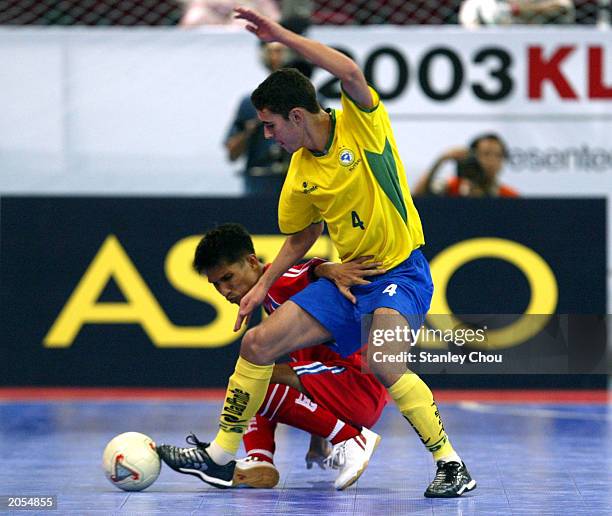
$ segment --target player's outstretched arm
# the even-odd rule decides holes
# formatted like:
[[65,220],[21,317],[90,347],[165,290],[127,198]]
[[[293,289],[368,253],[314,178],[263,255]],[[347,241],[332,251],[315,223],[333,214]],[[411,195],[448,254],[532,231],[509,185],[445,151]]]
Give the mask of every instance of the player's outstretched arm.
[[373,99],[363,73],[356,63],[347,56],[336,50],[319,42],[304,37],[284,28],[279,24],[251,9],[240,7],[234,9],[236,18],[249,22],[246,28],[264,42],[276,41],[282,43],[295,51],[312,63],[326,70],[339,79],[343,88],[354,101],[364,108],[369,109],[373,107]]
[[234,331],[238,331],[246,319],[247,325],[251,315],[256,308],[262,304],[268,291],[274,282],[292,265],[303,258],[306,253],[312,246],[323,231],[323,223],[321,222],[309,226],[303,230],[287,237],[280,251],[270,266],[246,295],[241,300],[237,319],[234,327]]

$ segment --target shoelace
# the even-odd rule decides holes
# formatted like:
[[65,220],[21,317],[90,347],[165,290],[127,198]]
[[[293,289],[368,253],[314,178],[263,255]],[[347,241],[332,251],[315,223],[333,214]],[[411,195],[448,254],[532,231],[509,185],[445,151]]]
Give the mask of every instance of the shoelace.
[[196,447],[194,448],[179,448],[178,451],[182,458],[186,459],[192,462],[203,463],[204,461],[204,456],[202,450],[206,448],[209,444],[201,442],[197,437],[192,433],[186,437],[186,442],[191,445]]
[[460,465],[457,463],[449,462],[451,463],[445,463],[440,467],[438,469],[435,477],[432,484],[437,486],[443,483],[448,483],[446,482],[452,481],[456,478]]
[[346,459],[346,441],[345,441],[334,446],[329,456],[324,459],[324,465],[332,469],[339,469],[343,467],[345,463]]

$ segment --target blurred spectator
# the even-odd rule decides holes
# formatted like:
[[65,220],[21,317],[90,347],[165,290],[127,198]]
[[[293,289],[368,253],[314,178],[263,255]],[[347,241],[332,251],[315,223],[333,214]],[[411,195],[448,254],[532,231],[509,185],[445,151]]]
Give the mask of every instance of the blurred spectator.
[[[504,162],[507,157],[507,148],[499,136],[493,133],[488,133],[479,136],[472,141],[468,148],[464,147],[451,149],[442,154],[434,163],[432,167],[419,182],[413,191],[413,195],[436,195],[452,197],[517,197],[518,193],[514,189],[499,182],[499,178]],[[456,176],[444,182],[437,181],[435,176],[444,163],[453,160],[456,164]]]
[[[225,141],[229,160],[233,162],[242,157],[246,158],[245,167],[243,171],[245,182],[245,188],[247,195],[279,195],[289,163],[290,155],[271,139],[265,139],[263,127],[259,120],[255,109],[251,102],[250,95],[246,95],[242,99]],[[285,65],[289,56],[288,48],[277,42],[261,44],[261,55],[263,63],[270,72],[274,71]]]
[[575,7],[572,0],[464,0],[459,11],[459,21],[465,28],[475,28],[488,25],[534,24],[566,24],[575,22]]
[[275,0],[179,0],[184,6],[184,12],[179,24],[184,27],[193,27],[203,25],[224,25],[235,26],[241,28],[246,24],[243,21],[234,19],[233,8],[238,5],[255,9],[262,14],[278,21],[280,17],[280,10]]
[[[283,20],[305,20],[307,24],[309,24],[312,16],[313,2],[310,0],[281,0],[281,11]],[[301,30],[298,30],[298,33],[302,34],[306,27]],[[287,27],[291,30],[294,28]]]

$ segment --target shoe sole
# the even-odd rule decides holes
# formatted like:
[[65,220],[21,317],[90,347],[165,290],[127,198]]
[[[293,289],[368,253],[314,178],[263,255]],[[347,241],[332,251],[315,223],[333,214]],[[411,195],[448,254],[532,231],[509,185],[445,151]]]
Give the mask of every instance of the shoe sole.
[[[353,477],[346,483],[343,486],[335,488],[340,491],[346,489],[355,483],[360,477],[368,466],[370,459],[368,459]],[[371,458],[378,446],[381,440],[381,436],[377,436],[376,440],[371,453],[370,458]]]
[[474,490],[477,486],[477,482],[472,479],[469,483],[465,484],[456,494],[438,495],[425,493],[424,496],[428,498],[450,498],[459,497],[463,494],[470,491]]
[[198,470],[185,468],[177,468],[179,469],[171,468],[179,472],[195,476],[204,482],[214,487],[221,489],[225,489],[233,487],[233,480],[226,481],[213,477],[211,477]]
[[279,474],[275,467],[255,467],[247,469],[241,469],[237,466],[234,471],[233,486],[245,486],[253,488],[261,488],[265,489],[273,488],[279,483]]

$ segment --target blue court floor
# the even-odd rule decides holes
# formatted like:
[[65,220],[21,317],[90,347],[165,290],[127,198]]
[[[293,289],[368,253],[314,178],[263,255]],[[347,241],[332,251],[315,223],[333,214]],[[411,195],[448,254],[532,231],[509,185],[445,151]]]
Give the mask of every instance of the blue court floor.
[[471,403],[439,404],[449,435],[478,483],[478,489],[458,499],[440,500],[425,499],[422,494],[434,472],[433,463],[409,425],[389,406],[375,429],[384,437],[368,468],[356,485],[343,493],[333,490],[333,471],[307,470],[303,461],[309,436],[288,427],[279,428],[276,464],[282,473],[279,487],[269,490],[216,490],[191,477],[163,468],[159,479],[145,491],[137,493],[120,492],[106,480],[100,466],[103,447],[116,434],[129,430],[144,432],[157,441],[183,445],[186,433],[194,430],[201,440],[209,440],[214,434],[219,402],[91,401],[0,402],[0,495],[58,495],[58,510],[39,514],[197,514],[214,515],[327,514],[503,515],[510,514],[543,515],[612,514],[612,412],[607,404],[513,404]]

